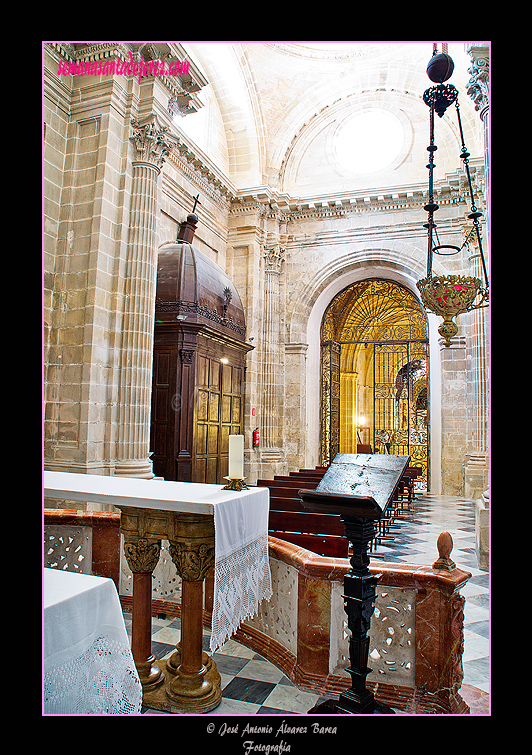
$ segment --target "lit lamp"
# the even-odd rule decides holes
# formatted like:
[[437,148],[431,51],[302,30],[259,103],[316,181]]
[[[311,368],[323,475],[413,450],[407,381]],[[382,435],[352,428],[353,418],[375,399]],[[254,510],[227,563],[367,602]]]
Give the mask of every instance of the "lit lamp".
[[[444,319],[437,331],[445,340],[446,346],[450,346],[451,338],[459,331],[454,319],[457,315],[485,306],[489,296],[489,285],[480,232],[479,219],[482,214],[475,206],[468,160],[469,156],[465,145],[458,101],[458,90],[451,84],[442,83],[449,79],[454,69],[454,63],[446,51],[439,54],[434,44],[434,54],[427,67],[427,76],[438,85],[425,90],[423,99],[430,109],[430,144],[427,148],[429,155],[429,202],[423,207],[428,213],[428,222],[424,226],[428,231],[427,276],[417,283],[424,306],[429,310]],[[441,118],[451,103],[455,103],[462,144],[461,157],[463,161],[467,177],[472,207],[468,218],[472,221],[479,248],[485,280],[485,287],[480,279],[461,275],[432,276],[433,254],[449,255],[458,253],[468,242],[470,233],[461,247],[440,244],[438,238],[434,221],[434,212],[440,208],[434,201],[433,188],[434,152],[438,149],[434,142],[434,112]],[[438,243],[434,245],[434,236]]]
[[[363,441],[360,434],[364,431],[366,423],[366,418],[363,416],[358,416],[357,418],[358,424],[357,431],[358,441],[361,445]],[[360,433],[359,434],[358,429],[360,429]]]
[[244,435],[229,435],[229,451],[228,476],[223,478],[229,480],[228,484],[222,489],[239,491],[249,489],[244,480]]

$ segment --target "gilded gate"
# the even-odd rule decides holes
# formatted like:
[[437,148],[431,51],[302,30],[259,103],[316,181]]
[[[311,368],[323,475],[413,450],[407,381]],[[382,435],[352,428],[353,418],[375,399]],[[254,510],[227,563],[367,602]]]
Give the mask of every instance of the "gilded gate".
[[324,314],[321,330],[321,410],[320,463],[326,467],[338,452],[354,453],[359,443],[370,445],[375,453],[407,454],[412,457],[411,466],[421,466],[423,473],[416,486],[426,488],[429,469],[429,371],[427,325],[425,314],[416,296],[406,288],[392,281],[375,278],[351,284],[335,297]]

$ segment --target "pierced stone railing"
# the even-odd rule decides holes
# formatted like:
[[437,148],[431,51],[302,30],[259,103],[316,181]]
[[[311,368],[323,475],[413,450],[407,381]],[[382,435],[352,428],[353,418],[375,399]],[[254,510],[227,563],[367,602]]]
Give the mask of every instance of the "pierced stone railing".
[[120,515],[115,513],[62,509],[44,509],[44,566],[51,568],[112,578],[119,590],[120,536]]
[[[381,574],[370,632],[369,666],[374,672],[368,676],[367,685],[382,702],[409,712],[468,713],[468,707],[458,693],[462,682],[463,624],[464,598],[458,593],[471,575],[450,563],[448,541],[439,539],[440,567],[387,563],[370,564],[370,572]],[[242,626],[234,637],[272,660],[298,685],[324,695],[337,694],[350,686],[350,678],[345,670],[348,664],[348,633],[343,605],[343,578],[350,568],[348,559],[322,557],[302,548],[270,537],[270,556],[273,596],[269,603],[263,603],[257,615]]]
[[[370,571],[381,574],[370,632],[369,675],[366,684],[382,702],[410,713],[468,713],[469,709],[459,693],[462,681],[463,623],[464,598],[458,593],[471,575],[451,563],[449,538],[439,538],[440,559],[432,566],[386,563],[370,564]],[[294,683],[307,690],[334,697],[351,685],[347,669],[349,655],[346,616],[343,606],[343,578],[350,568],[348,559],[323,557],[297,546],[270,536],[269,540],[273,595],[270,601],[262,603],[257,614],[242,624],[233,638],[262,655],[280,668]],[[120,514],[59,509],[45,510],[45,566],[109,577],[115,581],[124,610],[132,606],[131,578],[120,542]],[[165,558],[164,541],[161,556],[153,577],[152,612],[180,616],[181,585],[170,558]],[[206,579],[204,625],[209,625],[212,608],[213,576]]]

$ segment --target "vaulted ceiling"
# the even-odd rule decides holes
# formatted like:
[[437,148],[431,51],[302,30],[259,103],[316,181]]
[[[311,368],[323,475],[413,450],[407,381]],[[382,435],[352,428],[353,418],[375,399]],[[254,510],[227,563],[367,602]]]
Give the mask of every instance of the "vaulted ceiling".
[[[264,185],[289,196],[306,197],[356,191],[415,186],[426,181],[427,146],[429,142],[428,109],[422,99],[424,91],[433,85],[425,71],[432,54],[432,42],[183,42],[182,46],[202,71],[209,84],[198,95],[204,106],[195,114],[179,120],[178,125],[214,160],[239,190]],[[455,67],[450,82],[460,91],[459,99],[467,146],[473,158],[483,155],[482,130],[478,113],[467,93],[470,59],[464,42],[448,44]],[[460,164],[460,141],[454,108],[450,108],[441,120],[436,118],[437,167],[435,177],[455,172]]]

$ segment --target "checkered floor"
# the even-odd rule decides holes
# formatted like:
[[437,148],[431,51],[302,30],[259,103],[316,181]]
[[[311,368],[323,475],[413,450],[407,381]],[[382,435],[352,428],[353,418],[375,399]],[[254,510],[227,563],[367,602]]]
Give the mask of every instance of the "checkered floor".
[[[457,566],[471,572],[472,577],[460,593],[466,597],[464,628],[463,689],[474,688],[477,696],[489,692],[489,573],[478,569],[475,551],[475,518],[474,503],[460,498],[422,494],[414,501],[409,512],[405,512],[392,544],[379,546],[374,555],[386,560],[430,565],[438,558],[436,540],[441,531],[448,531],[452,535],[454,546],[451,556]],[[276,667],[259,655],[233,640],[229,641],[213,656],[222,679],[223,698],[221,704],[213,711],[204,715],[284,715],[305,714],[321,697],[298,688]],[[154,616],[152,623],[152,652],[158,660],[171,655],[180,637],[180,620]],[[209,651],[208,630],[204,631],[204,650]],[[125,614],[126,628],[131,632],[131,614]],[[158,711],[142,708],[144,714],[162,714]]]
[[478,568],[475,547],[475,503],[452,496],[424,494],[413,502],[412,509],[403,519],[392,544],[387,547],[381,545],[375,552],[387,560],[430,565],[438,558],[436,543],[439,534],[447,530],[452,536],[454,545],[451,557],[458,567],[470,572],[472,576],[460,592],[466,599],[464,614],[464,648],[463,659],[464,683],[489,693],[489,573]]

